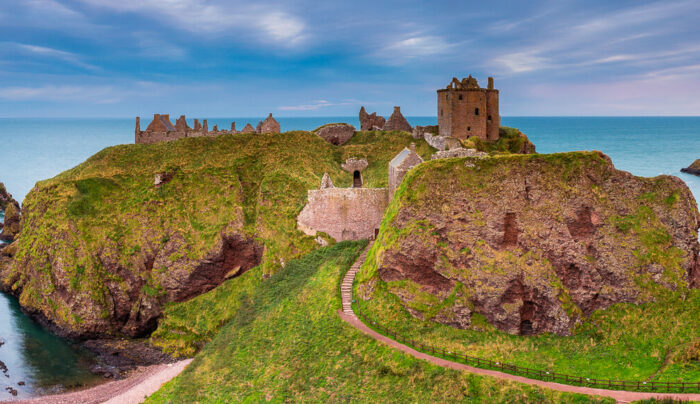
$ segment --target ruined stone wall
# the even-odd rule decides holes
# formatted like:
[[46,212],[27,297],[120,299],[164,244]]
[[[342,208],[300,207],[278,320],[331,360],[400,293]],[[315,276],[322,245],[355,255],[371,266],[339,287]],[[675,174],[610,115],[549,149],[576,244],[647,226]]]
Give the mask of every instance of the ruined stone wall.
[[157,132],[144,131],[135,134],[135,143],[138,144],[142,143],[145,144],[150,144],[154,143],[172,141],[186,137],[187,137],[187,132]]
[[438,118],[439,136],[451,136],[452,132],[452,110],[450,102],[451,92],[448,90],[438,90]]
[[486,90],[486,124],[487,128],[486,130],[487,140],[492,141],[498,140],[499,136],[500,124],[499,101],[499,90]]
[[373,238],[375,234],[375,229],[378,229],[389,200],[386,188],[324,188],[326,189],[312,190],[308,191],[308,202],[297,219],[299,229],[309,235],[314,235],[318,232],[325,232],[338,241],[349,240],[356,240]]

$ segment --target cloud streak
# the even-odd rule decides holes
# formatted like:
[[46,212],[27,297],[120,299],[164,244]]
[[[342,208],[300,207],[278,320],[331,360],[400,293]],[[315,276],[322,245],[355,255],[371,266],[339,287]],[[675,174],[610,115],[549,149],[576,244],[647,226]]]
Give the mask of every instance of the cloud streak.
[[282,47],[292,47],[304,41],[307,36],[307,30],[306,23],[299,17],[289,12],[281,10],[270,12],[268,8],[261,5],[251,6],[247,2],[237,1],[232,2],[197,0],[78,0],[92,7],[106,9],[122,13],[137,13],[145,18],[154,19],[166,24],[170,27],[187,31],[197,35],[206,34],[221,34],[244,31],[248,29],[254,29],[263,41]]

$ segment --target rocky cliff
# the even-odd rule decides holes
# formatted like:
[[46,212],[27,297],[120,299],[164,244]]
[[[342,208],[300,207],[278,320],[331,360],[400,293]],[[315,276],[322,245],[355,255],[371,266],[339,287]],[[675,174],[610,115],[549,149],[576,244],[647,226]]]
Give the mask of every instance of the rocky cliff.
[[700,176],[700,159],[696,159],[689,167],[683,168],[682,167],[681,172],[687,173]]
[[470,327],[473,315],[483,316],[489,323],[506,332],[517,334],[549,332],[565,335],[595,310],[604,309],[618,302],[644,303],[667,293],[685,294],[691,288],[700,287],[698,229],[700,217],[694,198],[683,182],[675,177],[640,178],[615,169],[609,158],[598,151],[549,155],[504,156],[481,159],[451,159],[426,162],[407,175],[390,205],[377,241],[361,276],[360,296],[368,300],[381,282],[414,316],[462,328]]
[[414,139],[405,134],[357,135],[345,146],[335,146],[309,132],[289,132],[283,136],[270,134],[191,138],[151,145],[124,145],[107,148],[80,165],[51,179],[39,182],[24,200],[23,228],[14,243],[4,249],[0,261],[0,288],[18,296],[22,308],[60,334],[84,338],[108,336],[143,336],[153,331],[166,303],[190,299],[259,264],[266,277],[282,268],[287,260],[307,254],[319,244],[297,229],[296,218],[306,201],[307,190],[317,188],[323,173],[329,173],[339,186],[350,186],[353,175],[342,170],[341,163],[351,156],[372,156],[365,180],[373,186],[386,185],[386,162]]
[[4,220],[0,222],[0,240],[11,242],[20,231],[20,206],[18,202],[12,198],[12,195],[7,192],[4,184],[0,182],[0,209],[3,213]]

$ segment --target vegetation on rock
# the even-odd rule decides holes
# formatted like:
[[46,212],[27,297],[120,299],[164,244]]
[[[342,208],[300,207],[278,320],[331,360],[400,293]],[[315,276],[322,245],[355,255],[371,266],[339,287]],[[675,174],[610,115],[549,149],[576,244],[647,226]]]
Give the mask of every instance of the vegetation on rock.
[[[154,329],[165,302],[186,300],[216,286],[227,277],[236,276],[260,263],[265,275],[276,272],[291,258],[302,256],[317,247],[316,241],[296,229],[296,217],[306,201],[307,190],[317,188],[326,171],[338,186],[350,186],[352,179],[339,165],[349,157],[368,157],[370,166],[365,174],[366,186],[386,186],[386,162],[414,139],[403,133],[359,133],[344,147],[333,146],[310,132],[290,132],[285,134],[239,135],[193,138],[150,145],[135,144],[110,147],[96,154],[82,164],[51,179],[39,182],[25,199],[24,230],[17,239],[12,265],[0,267],[0,285],[19,297],[22,307],[55,326],[63,334],[85,337],[122,334],[136,336],[147,334]],[[418,151],[427,156],[431,149],[423,142]],[[155,175],[168,180],[154,185]]]
[[[700,334],[698,276],[698,211],[693,196],[682,181],[674,177],[640,178],[615,170],[608,158],[597,151],[548,155],[503,156],[481,159],[452,159],[432,161],[418,167],[406,176],[387,212],[377,240],[359,277],[356,289],[363,312],[406,337],[446,349],[529,367],[605,379],[696,381],[700,375],[696,345]],[[510,335],[544,333],[537,336]]]

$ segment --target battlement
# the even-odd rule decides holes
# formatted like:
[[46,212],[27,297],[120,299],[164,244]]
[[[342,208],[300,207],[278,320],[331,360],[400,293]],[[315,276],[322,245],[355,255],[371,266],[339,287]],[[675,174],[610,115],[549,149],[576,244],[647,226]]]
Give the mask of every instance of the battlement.
[[216,124],[210,132],[208,128],[208,121],[204,119],[201,125],[198,119],[194,119],[194,129],[188,126],[185,115],[181,115],[176,121],[175,125],[171,124],[169,114],[155,114],[151,122],[143,132],[140,127],[140,117],[136,117],[135,132],[135,143],[140,144],[148,144],[162,142],[172,141],[188,137],[216,136],[226,134],[249,133],[281,133],[281,126],[273,117],[271,112],[264,121],[260,121],[257,126],[257,131],[249,124],[241,131],[237,131],[235,127],[235,122],[231,122],[231,130],[219,130]]

